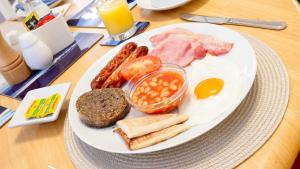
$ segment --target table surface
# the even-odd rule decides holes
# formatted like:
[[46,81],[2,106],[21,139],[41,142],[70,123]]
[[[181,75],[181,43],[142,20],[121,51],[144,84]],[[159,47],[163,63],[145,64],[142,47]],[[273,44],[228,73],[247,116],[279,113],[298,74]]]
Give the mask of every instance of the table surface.
[[[300,143],[300,86],[299,88],[300,80],[300,14],[297,10],[292,0],[254,0],[250,1],[246,0],[193,0],[193,1],[179,8],[167,11],[154,12],[136,7],[132,10],[135,20],[143,20],[150,21],[151,24],[148,30],[158,27],[175,23],[185,22],[177,17],[182,12],[209,15],[259,19],[272,20],[281,20],[287,22],[288,28],[282,31],[276,31],[245,27],[235,26],[225,26],[236,31],[254,36],[266,43],[280,55],[288,71],[290,82],[290,97],[288,107],[284,117],[280,125],[272,136],[254,155],[238,166],[238,168],[290,168],[299,151]],[[7,124],[0,129],[0,160],[1,168],[27,169],[53,167],[59,169],[74,168],[64,144],[64,122],[68,109],[68,104],[73,90],[81,75],[98,59],[108,51],[112,47],[101,47],[98,43],[56,80],[52,84],[57,84],[67,82],[72,82],[71,90],[67,96],[58,120],[52,123],[9,129]],[[7,97],[0,96],[0,105],[8,107],[15,110],[21,102]],[[67,15],[70,15],[87,3],[83,0],[70,0],[73,4]],[[70,28],[75,31],[98,32],[108,35],[104,29],[82,28]],[[12,27],[17,27],[20,25],[10,22],[0,24],[3,33]]]

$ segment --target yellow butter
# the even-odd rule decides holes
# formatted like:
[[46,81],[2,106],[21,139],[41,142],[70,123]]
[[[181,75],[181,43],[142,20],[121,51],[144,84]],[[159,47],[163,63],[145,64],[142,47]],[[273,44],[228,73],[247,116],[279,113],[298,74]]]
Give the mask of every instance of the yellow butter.
[[54,94],[47,98],[40,98],[33,101],[33,102],[25,114],[25,116],[27,119],[34,118],[42,118],[53,114],[54,113],[61,98],[60,94],[56,93],[58,94]]

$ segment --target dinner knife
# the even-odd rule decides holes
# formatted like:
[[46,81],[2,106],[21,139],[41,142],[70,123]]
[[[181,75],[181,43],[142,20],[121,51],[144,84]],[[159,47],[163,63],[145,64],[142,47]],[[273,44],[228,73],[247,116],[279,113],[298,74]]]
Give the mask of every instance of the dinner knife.
[[208,16],[198,15],[183,13],[179,15],[181,16],[180,17],[185,20],[196,22],[208,23],[219,24],[221,25],[224,24],[236,25],[253,27],[260,28],[276,30],[282,30],[286,28],[287,26],[288,25],[284,22],[278,21],[267,21],[248,19],[230,18],[222,17]]

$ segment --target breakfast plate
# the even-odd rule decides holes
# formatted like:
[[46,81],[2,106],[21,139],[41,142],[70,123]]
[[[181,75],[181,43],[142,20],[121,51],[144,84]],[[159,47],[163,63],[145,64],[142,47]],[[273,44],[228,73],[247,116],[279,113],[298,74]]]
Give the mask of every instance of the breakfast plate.
[[[187,66],[185,69],[190,87],[194,85],[194,80],[204,78],[213,74],[224,78],[225,83],[236,86],[226,89],[224,93],[236,93],[236,96],[228,99],[224,96],[225,104],[217,100],[212,102],[220,103],[219,108],[221,104],[224,109],[217,109],[214,115],[203,116],[198,120],[192,120],[198,108],[189,110],[179,106],[179,110],[193,111],[195,112],[179,112],[186,113],[190,116],[191,121],[186,121],[192,125],[192,128],[181,134],[171,139],[149,147],[137,150],[129,150],[120,136],[113,132],[115,126],[103,128],[91,128],[84,124],[80,119],[76,107],[76,102],[81,95],[86,92],[91,90],[90,83],[98,73],[120,50],[126,44],[121,44],[108,52],[92,65],[81,78],[78,82],[71,97],[68,114],[71,127],[75,134],[83,141],[89,145],[101,150],[109,152],[128,154],[147,153],[162,150],[176,146],[191,140],[205,133],[217,125],[232,113],[246,96],[252,86],[256,73],[256,56],[254,50],[246,39],[238,33],[230,29],[216,25],[201,23],[181,23],[167,26],[151,30],[135,37],[128,41],[134,42],[140,45],[148,46],[150,51],[152,50],[152,45],[149,38],[160,33],[177,28],[181,28],[189,30],[195,33],[199,33],[211,35],[221,40],[231,42],[234,44],[230,52],[224,55],[216,57],[208,56],[193,62],[191,66]],[[219,69],[225,71],[220,71],[207,67],[208,72],[198,73],[197,67],[208,63],[212,63]],[[131,117],[144,116],[145,114],[132,108],[126,118]],[[230,71],[235,71],[239,72],[231,75]],[[189,107],[187,103],[184,101],[183,106]],[[206,105],[211,105],[210,100]],[[200,70],[204,72],[207,68]],[[188,90],[188,95],[191,93]],[[222,66],[224,62],[224,68]],[[202,107],[205,109],[205,105]]]
[[185,4],[191,1],[192,0],[137,0],[137,4],[142,8],[157,11],[163,10],[167,10],[171,9],[176,8]]

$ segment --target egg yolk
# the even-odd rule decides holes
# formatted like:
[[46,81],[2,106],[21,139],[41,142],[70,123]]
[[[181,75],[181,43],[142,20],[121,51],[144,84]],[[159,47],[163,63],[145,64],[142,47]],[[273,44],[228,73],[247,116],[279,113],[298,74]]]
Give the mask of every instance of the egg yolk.
[[210,97],[208,96],[216,95],[222,90],[224,85],[224,81],[222,79],[216,78],[211,78],[204,80],[200,82],[199,82],[194,91],[195,97],[196,95],[197,99],[204,99]]

